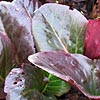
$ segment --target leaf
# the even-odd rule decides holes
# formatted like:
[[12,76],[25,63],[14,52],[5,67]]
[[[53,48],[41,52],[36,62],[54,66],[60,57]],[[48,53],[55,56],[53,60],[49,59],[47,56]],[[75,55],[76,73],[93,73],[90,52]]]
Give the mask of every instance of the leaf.
[[83,48],[85,31],[87,23],[88,22],[84,16],[79,12],[75,9],[74,10],[70,10],[68,6],[66,6],[58,4],[50,3],[51,4],[46,4],[42,6],[36,11],[34,16],[33,19],[33,34],[37,45],[36,46],[38,50],[38,51],[42,51],[59,50],[63,50],[67,52],[78,52],[82,53]]
[[[5,78],[9,71],[11,70],[12,66],[13,56],[12,51],[11,42],[7,36],[0,32],[0,94],[4,93],[2,92],[3,90],[3,86]],[[10,59],[9,57],[10,55]]]
[[13,51],[12,44],[10,40],[5,32],[1,19],[0,17],[0,99],[4,99],[5,96],[4,93],[3,89],[4,83],[5,78],[8,73],[12,68],[13,66],[12,67],[13,63]]
[[13,69],[12,69],[6,78],[5,82],[5,86],[4,89],[5,93],[7,93],[6,99],[9,100],[28,100],[22,96],[21,93],[25,87],[25,81],[23,73],[24,73],[23,69],[21,68],[15,68]]
[[25,88],[22,93],[23,96],[29,100],[34,100],[32,99],[37,100],[53,100],[55,99],[50,99],[51,98],[55,98],[51,96],[50,97],[50,98],[48,96],[48,98],[43,95],[42,92],[46,83],[45,79],[44,81],[45,78],[43,70],[39,69],[38,68],[28,64],[24,64],[23,69],[25,74],[24,79],[25,77]]
[[38,89],[36,90],[42,91],[44,87],[45,83],[44,84],[44,79],[45,77],[43,71],[39,69],[38,68],[33,66],[29,64],[24,64],[24,65],[23,69],[25,73],[25,77],[24,77],[26,81],[25,82],[25,88],[32,89]]
[[100,81],[100,62],[96,63],[95,63],[90,59],[85,56],[84,56],[80,54],[69,54],[63,51],[50,51],[46,52],[42,52],[34,54],[28,57],[29,61],[37,66],[42,69],[60,78],[65,81],[70,83],[71,84],[75,87],[76,87],[85,95],[90,98],[94,100],[99,100],[100,98],[100,85],[99,87]]
[[63,81],[60,79],[50,74],[49,73],[45,80],[47,79],[48,81],[43,90],[43,92],[47,94],[50,94],[58,96],[64,95],[63,94],[68,92],[70,90],[70,86],[67,82],[66,84],[65,81]]
[[84,55],[85,55],[90,58],[93,59],[99,59],[100,57],[100,41],[99,43],[100,39],[100,32],[99,34],[100,26],[100,19],[96,19],[98,20],[89,20],[87,27],[86,35],[85,40],[85,46]]
[[[18,11],[21,10],[21,12],[25,13],[26,12],[25,16],[26,14],[26,16],[31,18],[31,16],[32,18],[35,10],[35,4],[36,0],[31,1],[33,0],[15,0],[11,2],[13,3],[11,4],[15,4],[14,5],[17,9]],[[19,15],[15,16],[18,17],[18,16]]]
[[34,6],[33,2],[32,2],[29,0],[16,0],[10,3],[11,2],[0,2],[0,12],[1,10],[0,14],[5,30],[12,42],[14,46],[15,52],[16,63],[26,62],[27,60],[28,55],[33,54],[35,52],[34,47],[34,43],[32,35],[32,12],[34,9],[33,5]]

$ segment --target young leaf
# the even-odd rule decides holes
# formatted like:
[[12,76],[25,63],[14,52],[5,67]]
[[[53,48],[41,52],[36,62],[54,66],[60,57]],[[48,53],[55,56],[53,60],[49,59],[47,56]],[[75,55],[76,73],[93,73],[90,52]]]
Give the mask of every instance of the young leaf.
[[99,33],[100,27],[100,19],[96,19],[98,20],[89,20],[87,27],[86,35],[85,40],[85,48],[84,55],[85,55],[90,58],[93,59],[99,59],[100,57],[100,31]]
[[78,52],[82,53],[84,41],[85,29],[88,21],[87,20],[82,14],[75,9],[74,10],[70,10],[68,6],[64,6],[64,5],[49,3],[51,4],[46,4],[40,7],[35,13],[35,14],[33,18],[33,34],[36,41],[36,46],[38,49],[38,51],[42,51],[59,50],[63,50],[67,52]]
[[78,54],[67,54],[66,52],[62,51],[51,51],[47,52],[42,52],[34,54],[28,57],[29,61],[37,66],[42,69],[58,77],[67,82],[68,82],[79,89],[82,93],[88,97],[94,100],[99,100],[100,98],[100,85],[99,87],[100,81],[100,62],[99,62],[96,64],[90,59],[82,55]]
[[44,88],[42,92],[47,93],[45,94],[50,94],[58,96],[64,95],[63,94],[68,92],[70,90],[70,86],[67,82],[66,84],[65,81],[63,81],[60,79],[50,74],[49,73],[47,77],[48,81]]
[[[10,3],[8,2],[0,2],[0,12],[1,10],[0,14],[5,30],[11,40],[14,45],[15,53],[16,62],[18,63],[25,62],[27,58],[27,57],[29,54],[33,54],[35,52],[34,48],[34,44],[32,34],[32,12],[31,10],[34,10],[33,8],[34,4],[29,0],[17,0]],[[30,7],[32,9],[30,10]]]

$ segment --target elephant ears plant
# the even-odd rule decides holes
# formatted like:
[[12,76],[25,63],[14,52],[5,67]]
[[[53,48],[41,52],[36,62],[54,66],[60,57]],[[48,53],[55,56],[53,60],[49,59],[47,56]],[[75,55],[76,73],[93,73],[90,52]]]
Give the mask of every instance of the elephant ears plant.
[[[0,93],[3,97],[3,89],[6,94],[6,100],[34,100],[32,99],[39,100],[57,100],[56,96],[60,96],[66,93],[70,90],[70,84],[76,87],[84,94],[89,98],[96,100],[100,100],[100,90],[99,86],[100,82],[99,53],[99,30],[99,20],[92,20],[88,21],[82,14],[75,9],[71,11],[68,6],[52,3],[46,4],[40,7],[39,9],[35,10],[37,2],[34,0],[15,0],[12,2],[0,2],[0,47],[0,53],[1,51],[0,58]],[[95,26],[96,30],[92,30]],[[95,50],[92,48],[95,47]],[[29,63],[32,62],[33,64]],[[87,27],[87,32],[86,30]]]

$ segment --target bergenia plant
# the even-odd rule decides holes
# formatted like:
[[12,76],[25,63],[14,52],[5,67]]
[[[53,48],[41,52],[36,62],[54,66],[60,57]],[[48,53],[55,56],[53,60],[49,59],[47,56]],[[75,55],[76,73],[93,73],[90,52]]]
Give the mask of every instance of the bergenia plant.
[[[12,2],[0,2],[0,99],[3,99],[5,95],[3,92],[7,93],[6,100],[52,100],[57,100],[55,96],[60,96],[69,91],[70,87],[69,83],[75,87],[76,87],[84,94],[88,97],[95,100],[100,100],[100,88],[99,84],[100,76],[100,70],[99,63],[100,65],[99,56],[99,20],[92,20],[88,21],[80,12],[75,9],[71,11],[68,6],[52,3],[46,4],[37,9],[39,7],[37,1],[38,0],[15,0]],[[36,52],[40,52],[33,55],[32,54]],[[11,69],[16,66],[18,68]],[[31,61],[34,65],[30,64]],[[85,31],[87,27],[87,32]],[[35,39],[35,44],[33,43]],[[35,67],[38,66],[39,68]],[[5,82],[5,87],[4,85]],[[4,87],[4,91],[3,90]]]
[[[61,5],[55,4],[46,4],[38,9],[35,13],[35,15],[33,19],[33,34],[36,41],[36,45],[38,49],[38,50],[43,51],[29,56],[28,58],[30,62],[42,69],[59,78],[69,83],[73,86],[80,90],[83,94],[92,100],[100,100],[100,59],[99,61],[100,55],[100,28],[100,19],[92,20],[87,21],[83,15],[76,10],[70,10],[69,7]],[[85,31],[86,27],[87,29],[85,33]]]
[[[33,33],[32,26],[32,20],[34,16],[35,12],[33,11],[37,8],[38,4],[36,7],[35,2],[37,5],[37,2],[32,0],[15,0],[12,2],[0,2],[0,99],[4,99],[6,94],[6,100],[32,100],[33,98],[37,100],[48,100],[52,98],[53,100],[57,100],[55,96],[60,96],[69,91],[70,89],[70,85],[64,81],[63,81],[60,79],[37,68],[33,67],[28,60],[28,56],[36,52],[34,46],[34,41],[32,33]],[[14,68],[14,69],[11,68],[15,67]],[[44,93],[45,95],[45,96],[43,95]]]

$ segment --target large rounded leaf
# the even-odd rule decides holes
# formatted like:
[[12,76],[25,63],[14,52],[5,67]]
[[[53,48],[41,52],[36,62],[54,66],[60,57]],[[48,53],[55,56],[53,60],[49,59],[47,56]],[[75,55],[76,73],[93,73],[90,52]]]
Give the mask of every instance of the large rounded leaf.
[[100,19],[96,20],[89,20],[89,22],[87,28],[85,40],[85,48],[84,55],[85,55],[92,59],[96,59],[100,58]]
[[67,52],[78,52],[82,53],[84,41],[85,29],[88,21],[87,20],[82,14],[75,9],[74,10],[70,10],[68,6],[66,6],[58,4],[53,3],[49,3],[42,6],[36,11],[34,16],[33,19],[33,34],[36,41],[36,46],[39,51],[57,50],[65,50]]
[[100,61],[97,63],[92,62],[92,60],[82,55],[78,54],[67,54],[66,52],[62,51],[52,51],[48,52],[42,52],[29,56],[29,58],[28,58],[30,62],[31,62],[40,68],[60,78],[66,81],[67,82],[68,82],[79,89],[83,94],[90,98],[94,100],[100,100]]

